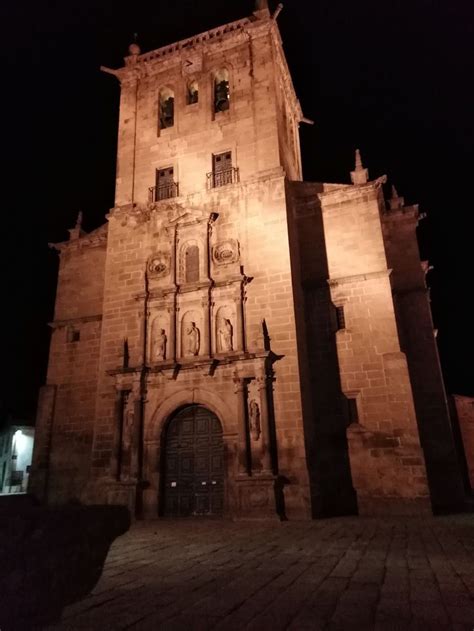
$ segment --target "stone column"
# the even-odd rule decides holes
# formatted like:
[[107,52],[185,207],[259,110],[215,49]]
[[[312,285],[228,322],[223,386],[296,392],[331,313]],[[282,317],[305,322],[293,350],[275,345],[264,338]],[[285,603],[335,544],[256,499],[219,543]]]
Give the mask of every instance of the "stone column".
[[[136,480],[140,479],[141,444],[142,436],[142,402],[141,397],[134,400],[134,413],[131,437],[131,451],[130,474],[133,479]],[[132,392],[129,396],[134,396]]]
[[234,376],[234,391],[236,395],[237,401],[238,443],[238,475],[244,475],[249,473],[248,443],[247,420],[246,408],[247,402],[245,380],[237,376]]
[[118,481],[120,480],[121,468],[121,452],[122,442],[123,420],[124,394],[123,390],[116,390],[114,409],[114,429],[112,449],[110,464],[110,473],[113,478]]
[[243,302],[242,297],[243,296],[239,295],[234,298],[236,318],[235,325],[235,346],[234,350],[239,351],[244,351],[244,334],[243,311]]
[[175,360],[177,351],[176,328],[176,308],[174,304],[172,304],[167,306],[167,310],[169,315],[169,327],[167,343],[166,354],[166,360]]
[[201,303],[203,310],[203,330],[201,333],[201,346],[199,354],[205,356],[211,356],[211,330],[210,328],[211,324],[211,302],[208,296],[204,297]]
[[261,436],[261,459],[262,471],[267,473],[272,471],[271,444],[269,411],[267,385],[267,378],[265,374],[262,374],[257,377],[257,388],[259,392],[260,410],[260,418],[262,435]]
[[204,254],[204,277],[210,280],[210,267],[211,247],[212,227],[212,223],[210,219],[207,228],[206,251]]

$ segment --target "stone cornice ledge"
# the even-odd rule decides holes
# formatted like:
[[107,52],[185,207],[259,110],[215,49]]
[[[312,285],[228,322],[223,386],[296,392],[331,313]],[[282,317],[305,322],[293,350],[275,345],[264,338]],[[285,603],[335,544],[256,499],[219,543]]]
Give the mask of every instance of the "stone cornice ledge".
[[90,233],[86,233],[79,238],[57,243],[48,243],[49,247],[61,253],[65,250],[79,250],[85,247],[98,247],[107,243],[108,229],[108,224],[104,224]]
[[219,43],[237,33],[241,33],[242,29],[251,24],[251,18],[242,18],[242,19],[234,21],[199,34],[139,55],[135,59],[133,55],[125,57],[125,62],[126,66],[132,66],[146,62],[156,61],[173,55],[180,56],[182,49],[186,53],[191,49],[200,44],[208,44],[215,41]]
[[335,287],[339,285],[358,282],[366,280],[371,280],[384,277],[388,277],[392,273],[392,269],[379,270],[381,271],[372,272],[364,274],[359,274],[343,277],[335,278],[331,278],[326,281],[330,287]]
[[102,314],[95,314],[97,315],[82,316],[74,318],[60,320],[56,320],[49,323],[48,324],[51,328],[55,329],[76,324],[82,324],[90,322],[101,321],[102,319]]
[[358,185],[346,186],[332,190],[324,191],[317,194],[323,210],[331,206],[347,202],[351,202],[361,198],[361,197],[371,195],[375,200],[377,197],[381,186],[387,181],[387,177],[384,175],[366,184]]

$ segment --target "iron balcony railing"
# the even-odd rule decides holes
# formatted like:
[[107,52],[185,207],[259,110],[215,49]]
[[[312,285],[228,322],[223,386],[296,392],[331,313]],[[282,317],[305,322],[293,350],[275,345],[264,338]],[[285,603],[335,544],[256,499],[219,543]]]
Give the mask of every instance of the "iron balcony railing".
[[207,174],[207,186],[209,189],[218,187],[239,182],[239,169],[235,167],[233,167],[220,171],[214,171]]
[[174,182],[170,182],[159,186],[149,187],[149,203],[155,202],[166,199],[177,197],[179,193],[178,183]]

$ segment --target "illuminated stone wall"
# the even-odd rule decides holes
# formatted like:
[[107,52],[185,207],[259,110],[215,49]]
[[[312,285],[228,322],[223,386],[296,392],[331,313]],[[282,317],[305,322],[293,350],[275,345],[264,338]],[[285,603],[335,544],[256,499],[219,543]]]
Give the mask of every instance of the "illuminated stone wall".
[[56,502],[80,497],[88,482],[96,403],[106,249],[106,231],[104,226],[91,233],[74,236],[69,241],[56,246],[60,253],[60,261],[54,320],[51,324],[52,329],[47,381],[40,394],[36,423],[37,431],[30,488],[41,498],[47,497]]
[[424,451],[433,508],[437,511],[450,511],[462,509],[464,501],[464,492],[459,461],[455,446],[436,342],[425,275],[429,270],[429,263],[420,261],[416,234],[419,216],[417,206],[405,206],[402,198],[397,197],[389,201],[391,206],[383,214],[383,229],[388,265],[391,270],[391,280],[398,331],[401,347],[407,358],[421,442]]
[[[32,490],[54,503],[77,497],[86,502],[122,503],[146,517],[163,513],[163,448],[170,419],[185,406],[199,403],[218,417],[223,430],[225,482],[224,514],[233,517],[287,517],[291,519],[344,514],[418,513],[430,510],[425,458],[435,507],[458,488],[449,445],[434,453],[450,430],[443,406],[443,390],[429,312],[420,266],[412,224],[385,212],[381,179],[369,183],[358,155],[353,185],[302,183],[297,127],[303,116],[288,73],[276,24],[265,10],[255,16],[142,55],[135,44],[122,69],[109,70],[121,83],[115,207],[107,215],[107,224],[87,235],[77,223],[68,242],[57,244],[61,259],[47,383],[40,399]],[[214,111],[215,78],[228,80],[228,107]],[[213,155],[226,154],[228,168],[222,181],[213,176]],[[158,196],[155,186],[157,170],[171,174],[172,178]],[[446,463],[452,481],[439,486],[438,471]],[[424,329],[422,342],[410,330],[415,317]],[[424,393],[421,376],[427,374],[429,389]],[[188,102],[189,85],[199,93]]]
[[[310,499],[302,423],[288,237],[284,168],[297,178],[300,174],[296,119],[300,112],[283,59],[273,21],[245,22],[219,41],[150,59],[130,57],[123,73],[119,141],[116,207],[109,214],[109,224],[99,377],[91,482],[88,497],[120,497],[129,502],[140,456],[135,450],[124,459],[116,444],[116,416],[122,391],[135,401],[136,418],[143,413],[143,471],[148,487],[143,494],[144,512],[155,515],[160,503],[160,442],[171,414],[186,403],[200,403],[215,412],[222,423],[226,450],[226,513],[234,515],[275,515],[273,478],[277,470],[289,483],[284,493],[288,517],[309,517]],[[179,196],[149,204],[148,188],[154,185],[155,169],[173,166]],[[212,155],[227,151],[232,153],[232,167],[239,170],[230,184],[212,189],[206,176],[212,169]],[[229,71],[230,105],[227,111],[213,112],[213,76],[220,67]],[[174,125],[160,130],[157,96],[164,85],[175,94]],[[199,249],[199,278],[193,283],[187,283],[183,259],[188,244]],[[250,399],[258,401],[262,423],[261,436],[249,442],[246,438]],[[201,336],[198,356],[187,357],[184,338],[187,324],[194,321]],[[232,349],[221,349],[218,329],[223,313],[233,328]],[[199,84],[199,103],[185,104],[185,88],[190,77]],[[150,367],[146,380],[146,401],[142,411],[140,370],[144,362]],[[156,334],[166,336],[166,358],[156,356]],[[128,341],[129,369],[120,371],[124,337]]]

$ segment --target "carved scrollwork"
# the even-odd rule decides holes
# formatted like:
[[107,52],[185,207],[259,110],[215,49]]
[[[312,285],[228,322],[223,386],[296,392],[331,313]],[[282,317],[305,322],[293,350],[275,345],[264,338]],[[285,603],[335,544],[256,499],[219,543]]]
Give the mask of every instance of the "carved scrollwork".
[[150,221],[151,217],[151,210],[145,206],[137,204],[130,204],[125,206],[114,209],[111,213],[111,215],[119,220],[122,226],[129,226],[134,228]]
[[218,265],[225,265],[235,263],[239,260],[240,253],[239,252],[239,244],[237,240],[233,239],[229,239],[215,245],[212,250],[212,254],[214,262]]
[[150,258],[148,262],[147,268],[148,274],[152,277],[158,278],[165,276],[169,274],[170,266],[170,255],[166,253],[157,253]]

